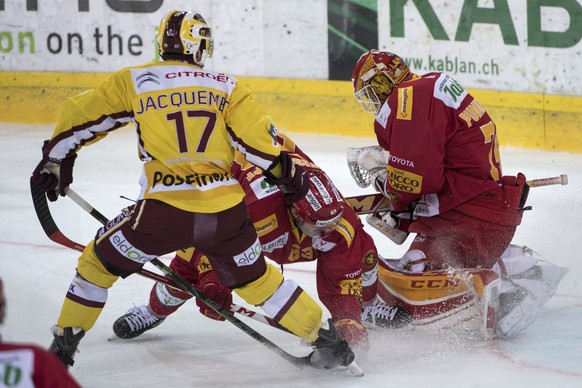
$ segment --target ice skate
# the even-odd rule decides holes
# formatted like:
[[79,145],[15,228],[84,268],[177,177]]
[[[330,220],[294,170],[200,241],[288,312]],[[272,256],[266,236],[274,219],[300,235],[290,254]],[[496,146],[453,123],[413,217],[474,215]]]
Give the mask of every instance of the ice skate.
[[162,323],[165,319],[157,318],[145,304],[140,306],[131,308],[127,313],[116,320],[113,325],[113,330],[116,336],[123,339],[132,339],[137,337],[149,330],[154,328]]
[[386,304],[378,300],[377,299],[374,303],[363,308],[361,314],[361,321],[366,327],[373,328],[379,328],[396,329],[404,327],[411,323],[412,317],[408,311],[400,307]]
[[59,328],[57,325],[52,328],[54,339],[49,347],[49,351],[53,353],[64,363],[67,368],[73,365],[74,361],[73,359],[77,350],[78,344],[85,334],[84,330],[78,327],[73,327]]

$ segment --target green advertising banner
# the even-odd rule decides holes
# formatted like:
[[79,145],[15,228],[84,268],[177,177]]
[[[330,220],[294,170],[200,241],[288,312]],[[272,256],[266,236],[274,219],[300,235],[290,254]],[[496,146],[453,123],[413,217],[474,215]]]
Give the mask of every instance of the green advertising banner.
[[372,48],[394,52],[402,57],[413,71],[420,73],[444,72],[454,77],[467,87],[498,90],[582,96],[582,74],[581,70],[582,8],[580,0],[454,0],[448,1],[420,0],[328,0],[329,79],[346,80],[360,54]]
[[350,80],[353,67],[362,53],[378,46],[378,17],[376,0],[328,0],[328,18],[329,80]]

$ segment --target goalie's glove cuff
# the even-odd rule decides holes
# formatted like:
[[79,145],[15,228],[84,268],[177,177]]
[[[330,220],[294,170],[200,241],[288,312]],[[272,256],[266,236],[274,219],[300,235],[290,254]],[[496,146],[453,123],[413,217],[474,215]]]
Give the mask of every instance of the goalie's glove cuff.
[[373,181],[375,189],[379,192],[383,194],[384,196],[389,198],[389,194],[388,196],[386,189],[385,191],[385,178],[376,177],[374,181]]

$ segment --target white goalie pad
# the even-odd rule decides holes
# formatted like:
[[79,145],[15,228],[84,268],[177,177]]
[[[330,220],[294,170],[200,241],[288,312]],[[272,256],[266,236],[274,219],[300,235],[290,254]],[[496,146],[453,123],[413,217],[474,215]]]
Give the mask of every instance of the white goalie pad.
[[386,171],[386,167],[388,163],[389,153],[379,146],[367,146],[369,147],[352,148],[348,148],[346,152],[347,163],[351,176],[359,187],[364,188],[368,187],[378,176],[385,178],[387,173]]
[[541,308],[554,294],[559,284],[569,270],[566,268],[560,267],[543,260],[537,253],[524,246],[510,245],[493,269],[501,277],[500,304],[497,315],[496,333],[498,337],[512,337],[532,324]]

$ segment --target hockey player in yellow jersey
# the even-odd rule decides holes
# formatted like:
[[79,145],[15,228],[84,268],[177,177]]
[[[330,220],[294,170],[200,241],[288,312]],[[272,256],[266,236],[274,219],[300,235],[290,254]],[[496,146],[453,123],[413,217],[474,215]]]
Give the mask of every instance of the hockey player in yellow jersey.
[[204,68],[205,59],[213,54],[212,31],[201,15],[195,12],[171,11],[162,19],[158,34],[158,45],[162,61],[121,69],[96,88],[69,98],[52,137],[42,146],[43,158],[32,174],[31,181],[43,189],[51,202],[64,195],[73,180],[73,166],[79,150],[102,139],[111,131],[131,122],[135,124],[138,137],[138,155],[143,163],[140,195],[136,204],[123,211],[99,230],[78,259],[77,270],[65,298],[57,324],[53,329],[54,339],[50,348],[67,365],[72,365],[79,342],[96,321],[106,302],[108,290],[119,277],[126,277],[140,270],[145,263],[160,255],[194,246],[208,256],[222,283],[233,290],[248,303],[259,306],[284,327],[313,345],[314,351],[311,356],[312,366],[326,368],[350,364],[355,356],[334,328],[323,324],[321,307],[291,279],[287,279],[264,259],[258,238],[243,201],[244,193],[239,183],[229,172],[235,149],[241,151],[249,161],[263,170],[270,181],[283,189],[290,203],[303,198],[308,188],[303,169],[293,164],[288,154],[282,150],[276,140],[277,131],[270,118],[249,92],[233,76]]

